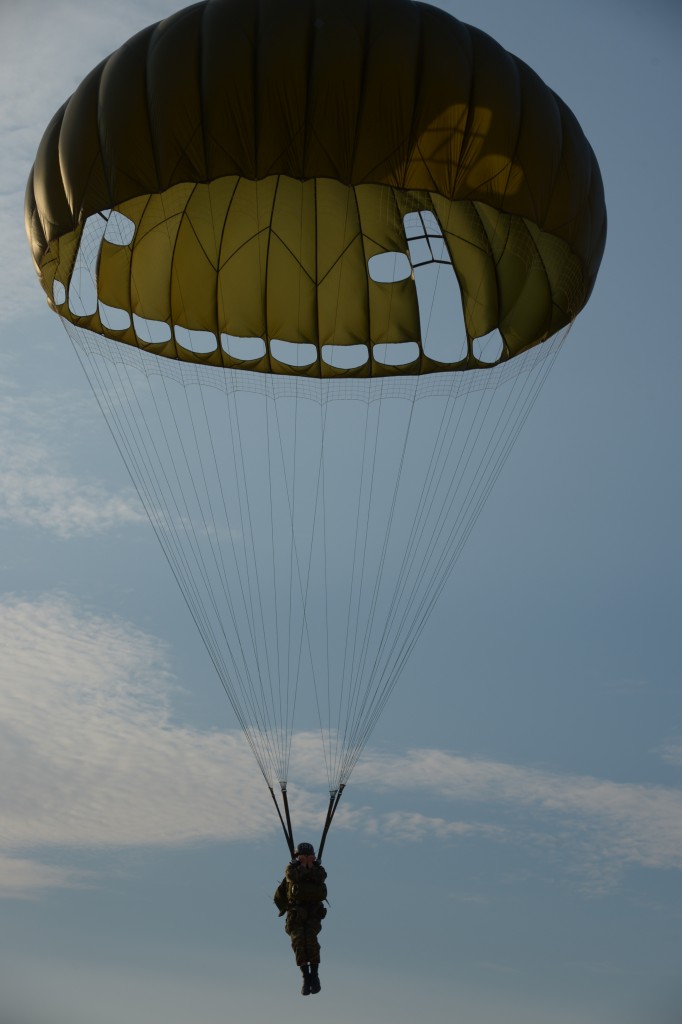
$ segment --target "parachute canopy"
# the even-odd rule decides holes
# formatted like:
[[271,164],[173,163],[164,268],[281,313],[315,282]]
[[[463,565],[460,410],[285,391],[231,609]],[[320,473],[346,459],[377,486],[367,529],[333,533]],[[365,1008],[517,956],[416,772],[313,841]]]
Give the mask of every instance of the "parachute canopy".
[[300,771],[318,774],[308,743],[318,727],[331,800],[320,849],[341,794],[525,421],[567,327],[590,296],[604,247],[606,222],[602,182],[594,155],[571,111],[529,68],[483,33],[426,4],[400,0],[206,0],[140,32],[91,72],[51,122],[41,143],[26,195],[26,223],[36,268],[50,304],[65,325],[223,686],[270,790],[280,783],[289,849],[295,848],[285,789],[293,755]]
[[[472,340],[500,330],[502,362],[551,336],[575,317],[590,295],[602,254],[606,220],[601,176],[592,150],[570,110],[527,66],[486,35],[432,6],[399,0],[206,0],[138,33],[94,69],[53,119],[41,142],[26,195],[26,223],[35,263],[50,305],[78,327],[176,359],[267,372],[321,377],[432,373],[480,366]],[[465,353],[426,352],[413,273],[417,243],[430,246],[429,224],[423,221],[409,239],[409,216],[419,212],[436,218],[439,244],[458,281],[468,342]],[[100,304],[120,312],[115,329],[99,307],[83,315],[68,298],[84,225],[91,215],[117,213],[128,232],[104,238],[98,258],[97,283]],[[372,259],[387,252],[403,256],[404,277],[386,281],[372,273]],[[135,316],[166,325],[166,333],[150,344],[136,325]],[[265,343],[230,354],[227,336],[261,339]],[[412,358],[387,361],[385,345],[407,345]],[[201,352],[186,345],[186,330],[206,333]],[[343,346],[355,348],[354,366],[333,357]]]

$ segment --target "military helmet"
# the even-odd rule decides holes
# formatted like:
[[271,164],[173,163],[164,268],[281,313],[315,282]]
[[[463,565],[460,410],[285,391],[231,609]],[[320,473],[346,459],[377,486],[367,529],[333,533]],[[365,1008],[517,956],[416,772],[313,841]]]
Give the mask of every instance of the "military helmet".
[[314,847],[309,842],[303,842],[298,844],[294,852],[295,856],[315,856],[315,852]]

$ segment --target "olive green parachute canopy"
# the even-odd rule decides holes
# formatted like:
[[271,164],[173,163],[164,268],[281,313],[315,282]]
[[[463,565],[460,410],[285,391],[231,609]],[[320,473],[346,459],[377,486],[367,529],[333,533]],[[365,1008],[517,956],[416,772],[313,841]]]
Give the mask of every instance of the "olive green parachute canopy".
[[[477,367],[472,341],[498,328],[502,339],[501,362],[549,338],[577,315],[590,296],[605,244],[606,220],[602,183],[595,156],[570,109],[524,64],[485,34],[424,3],[389,0],[206,0],[138,33],[92,71],[52,120],[41,143],[26,193],[26,223],[36,267],[51,307],[76,326],[179,360],[317,377],[422,373]],[[428,356],[422,345],[416,287],[410,265],[401,280],[381,281],[372,272],[371,258],[390,251],[416,262],[405,229],[406,217],[418,212],[436,221],[460,288],[468,345],[466,358],[448,363]],[[69,307],[69,287],[85,223],[94,214],[110,218],[112,210],[129,224],[128,237],[103,240],[97,260],[98,302],[129,315],[129,325],[114,331],[97,310],[82,316]],[[367,359],[353,369],[335,369],[322,356],[325,345],[367,345]],[[417,341],[419,358],[398,368],[378,361],[374,347]],[[264,340],[254,359],[235,359],[221,339],[227,335]],[[140,337],[132,314],[168,325],[169,341],[151,344]],[[310,361],[275,359],[272,339],[316,347]],[[180,344],[178,327],[215,335],[214,351],[198,353]]]

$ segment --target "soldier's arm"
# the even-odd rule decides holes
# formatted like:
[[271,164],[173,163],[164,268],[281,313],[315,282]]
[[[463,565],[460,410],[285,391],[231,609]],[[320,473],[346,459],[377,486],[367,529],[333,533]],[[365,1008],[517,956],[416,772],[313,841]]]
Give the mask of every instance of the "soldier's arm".
[[284,915],[288,908],[287,885],[285,877],[279,885],[276,890],[273,898],[279,912],[280,917]]

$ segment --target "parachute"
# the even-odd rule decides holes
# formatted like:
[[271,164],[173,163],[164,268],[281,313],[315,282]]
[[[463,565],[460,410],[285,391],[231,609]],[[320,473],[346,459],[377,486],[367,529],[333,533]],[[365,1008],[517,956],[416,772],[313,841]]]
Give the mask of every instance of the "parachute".
[[[571,111],[528,67],[485,34],[430,5],[403,0],[204,0],[138,33],[93,70],[53,118],[42,139],[28,183],[25,208],[27,232],[41,285],[70,337],[278,810],[290,850],[294,843],[287,794],[294,730],[316,735],[330,796],[321,845],[346,784],[526,418],[569,326],[590,297],[603,252],[607,227],[603,188],[595,156]],[[303,772],[312,756],[306,747],[296,756]]]

